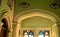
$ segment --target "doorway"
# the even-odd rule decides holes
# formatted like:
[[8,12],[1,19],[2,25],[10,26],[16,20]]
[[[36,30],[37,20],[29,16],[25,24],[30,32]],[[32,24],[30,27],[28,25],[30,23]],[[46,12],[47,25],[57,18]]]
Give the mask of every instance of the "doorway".
[[1,37],[7,37],[8,29],[8,23],[6,19],[7,18],[3,18],[1,21],[3,24],[1,30]]

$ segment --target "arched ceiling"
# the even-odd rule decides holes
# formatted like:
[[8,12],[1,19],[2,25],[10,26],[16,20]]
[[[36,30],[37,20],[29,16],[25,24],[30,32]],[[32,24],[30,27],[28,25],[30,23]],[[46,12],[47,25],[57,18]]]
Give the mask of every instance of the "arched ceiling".
[[[19,1],[15,0],[14,0],[15,4],[14,2],[14,17],[20,13],[20,15],[25,14],[25,10],[26,11],[34,9],[40,9],[44,10],[49,11],[57,15],[57,17],[58,15],[60,19],[60,8],[56,9],[50,8],[49,5],[51,4],[51,0],[17,0]],[[29,7],[25,8],[20,7],[19,4],[23,2],[25,2],[31,5]]]
[[54,23],[49,19],[37,16],[33,17],[32,17],[22,20],[21,23],[21,27],[35,27],[33,28],[38,27],[36,28],[43,27],[52,27]]

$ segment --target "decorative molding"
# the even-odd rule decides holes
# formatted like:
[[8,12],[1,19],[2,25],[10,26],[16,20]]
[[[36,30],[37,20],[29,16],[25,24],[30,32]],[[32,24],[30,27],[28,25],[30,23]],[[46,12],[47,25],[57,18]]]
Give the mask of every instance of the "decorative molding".
[[60,5],[56,3],[52,3],[48,6],[54,9],[56,9],[60,7]]
[[13,26],[12,24],[13,28],[14,29],[17,25],[18,23],[15,21],[13,21]]
[[29,7],[30,5],[30,4],[26,2],[23,2],[19,4],[20,7],[25,8]]
[[[22,15],[28,14],[33,12],[37,12],[46,14],[51,16],[55,18],[56,20],[57,22],[57,20],[60,21],[59,17],[55,14],[49,11],[44,10],[40,9],[31,9],[33,10],[28,10],[24,12],[26,14],[20,15],[20,11],[19,14],[14,17],[14,20],[17,21],[19,17],[24,16]],[[22,11],[21,13],[23,13]]]
[[13,30],[13,28],[8,28],[8,32],[12,32]]
[[13,21],[13,25],[16,24],[18,24],[17,21]]
[[52,3],[48,6],[54,9],[58,9],[60,7],[60,3],[59,2],[58,4],[59,0],[50,0],[51,2]]
[[9,11],[6,9],[4,9],[1,13],[1,17],[7,12]]
[[17,22],[19,23],[23,20],[27,18],[31,18],[32,17],[37,16],[49,19],[53,22],[55,23],[56,21],[57,20],[53,17],[47,14],[37,12],[33,12],[33,13],[26,14],[18,18]]
[[18,37],[20,28],[21,26],[21,21],[25,19],[30,18],[36,16],[37,16],[49,19],[54,23],[56,22],[56,19],[54,17],[47,14],[37,12],[33,12],[33,13],[26,14],[18,18],[17,22],[18,22],[16,29],[16,37]]
[[13,1],[14,0],[8,0],[7,4],[12,11]]
[[8,24],[8,28],[10,28],[8,16],[3,15],[1,18],[1,20],[5,18]]

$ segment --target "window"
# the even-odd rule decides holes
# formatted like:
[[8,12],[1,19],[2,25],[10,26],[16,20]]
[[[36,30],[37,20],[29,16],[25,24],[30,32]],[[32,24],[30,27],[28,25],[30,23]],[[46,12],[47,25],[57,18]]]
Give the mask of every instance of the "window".
[[34,33],[33,30],[23,30],[23,36],[26,37],[34,37]]
[[49,30],[40,30],[38,36],[39,37],[49,37]]

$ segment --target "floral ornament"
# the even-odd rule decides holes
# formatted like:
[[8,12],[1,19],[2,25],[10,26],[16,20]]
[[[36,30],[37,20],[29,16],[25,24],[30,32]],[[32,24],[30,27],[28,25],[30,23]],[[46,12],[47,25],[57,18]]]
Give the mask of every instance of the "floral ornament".
[[56,3],[51,3],[49,6],[52,8],[56,9],[60,7],[60,5]]
[[23,2],[19,4],[20,7],[25,8],[30,6],[31,5],[26,2]]

